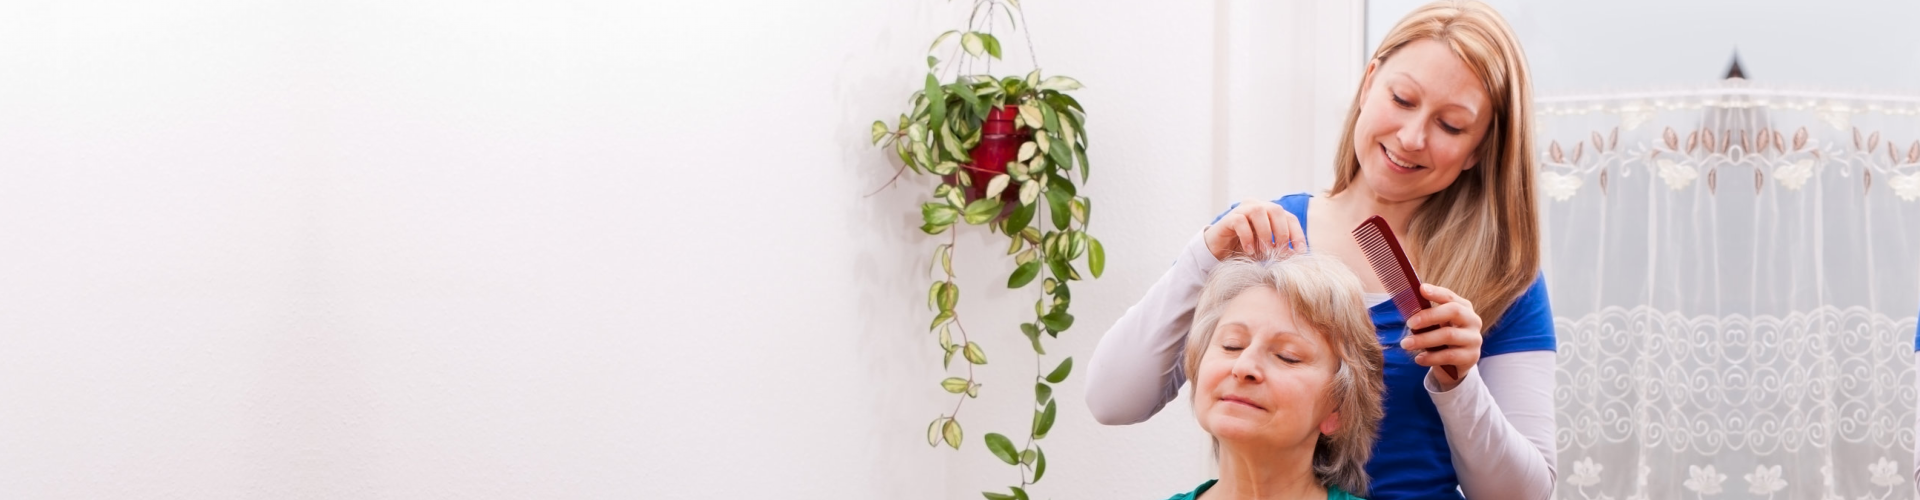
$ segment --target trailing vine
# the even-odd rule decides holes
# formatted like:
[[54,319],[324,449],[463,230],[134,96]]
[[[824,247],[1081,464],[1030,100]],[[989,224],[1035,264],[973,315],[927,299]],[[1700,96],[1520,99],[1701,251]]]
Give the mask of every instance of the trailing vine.
[[[964,436],[960,420],[966,400],[977,398],[981,388],[975,367],[987,365],[986,350],[969,336],[958,307],[960,292],[952,264],[960,222],[1006,236],[1015,268],[1006,279],[1008,289],[1038,288],[1032,320],[1018,325],[1034,353],[1032,419],[1020,443],[1002,433],[987,433],[983,438],[987,451],[1019,472],[1019,481],[1004,492],[982,492],[989,500],[1028,499],[1027,488],[1044,478],[1048,463],[1040,443],[1051,430],[1059,409],[1052,390],[1071,374],[1072,357],[1064,357],[1049,370],[1043,339],[1054,338],[1072,326],[1070,282],[1083,280],[1077,261],[1096,279],[1104,271],[1105,255],[1101,242],[1086,232],[1091,209],[1090,199],[1077,193],[1089,175],[1083,107],[1068,92],[1079,89],[1081,83],[1067,76],[1044,77],[1037,67],[1023,77],[969,73],[1002,58],[1000,40],[992,33],[1001,15],[1012,29],[1025,23],[1018,0],[976,0],[965,29],[946,31],[930,45],[924,86],[910,97],[911,112],[901,114],[893,127],[880,120],[871,125],[874,145],[891,147],[902,163],[888,186],[906,172],[939,178],[930,200],[920,204],[924,233],[948,237],[934,248],[933,265],[943,277],[928,288],[927,306],[936,312],[928,331],[937,333],[947,376],[939,385],[955,398],[953,408],[932,420],[927,430],[928,445],[960,448]],[[963,374],[953,374],[956,354],[964,360]],[[949,62],[934,56],[945,47],[949,49]]]

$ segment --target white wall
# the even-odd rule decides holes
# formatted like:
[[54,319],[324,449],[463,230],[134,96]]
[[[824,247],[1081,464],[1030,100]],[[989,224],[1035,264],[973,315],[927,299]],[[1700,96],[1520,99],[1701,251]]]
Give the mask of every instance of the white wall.
[[[867,123],[896,114],[920,77],[924,45],[963,16],[964,1],[734,2],[171,2],[89,0],[0,4],[0,471],[7,498],[968,498],[1017,478],[982,449],[980,435],[1022,429],[1031,357],[1013,327],[1032,296],[1000,287],[1008,265],[989,236],[970,229],[960,236],[963,308],[991,359],[981,400],[967,403],[965,450],[927,448],[924,426],[950,404],[922,300],[933,239],[919,232],[915,207],[931,184],[913,178],[871,196],[894,172],[887,156],[867,144]],[[1083,363],[1102,330],[1147,288],[1182,245],[1235,192],[1274,194],[1307,189],[1295,160],[1262,162],[1248,143],[1266,134],[1275,151],[1308,151],[1327,141],[1313,125],[1220,110],[1277,107],[1289,117],[1340,86],[1341,44],[1290,42],[1291,51],[1243,50],[1249,29],[1299,29],[1305,10],[1272,10],[1249,0],[1197,3],[1025,1],[1042,62],[1087,84],[1095,232],[1110,252],[1107,277],[1075,288],[1078,324],[1050,349]],[[1061,420],[1046,443],[1052,467],[1035,492],[1050,498],[1153,497],[1188,489],[1209,474],[1203,438],[1180,404],[1144,425],[1103,428],[1086,415],[1079,372],[1060,388]],[[1301,81],[1261,55],[1313,62],[1313,78]],[[1320,1],[1314,15],[1341,20],[1351,3]],[[1292,99],[1244,101],[1273,88]],[[1025,71],[1023,51],[1011,49],[1009,65]]]

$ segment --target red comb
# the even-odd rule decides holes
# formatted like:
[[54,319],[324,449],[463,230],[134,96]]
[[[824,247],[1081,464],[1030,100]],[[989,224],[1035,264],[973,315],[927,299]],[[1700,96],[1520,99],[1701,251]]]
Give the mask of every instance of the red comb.
[[[1369,218],[1352,231],[1356,239],[1379,280],[1392,296],[1392,301],[1405,320],[1417,313],[1432,307],[1431,303],[1419,293],[1420,281],[1402,247],[1385,220],[1376,215]],[[1459,379],[1457,369],[1451,365],[1441,366],[1451,378]],[[1414,334],[1424,333],[1434,330],[1438,326],[1430,326],[1410,332]],[[1420,352],[1414,349],[1409,355],[1416,355]],[[1438,351],[1446,348],[1439,347],[1428,350]]]

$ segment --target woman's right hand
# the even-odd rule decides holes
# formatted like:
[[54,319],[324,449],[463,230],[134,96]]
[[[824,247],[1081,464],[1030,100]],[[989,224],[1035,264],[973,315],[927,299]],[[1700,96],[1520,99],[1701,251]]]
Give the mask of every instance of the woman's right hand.
[[1285,248],[1290,244],[1294,252],[1307,251],[1306,236],[1298,219],[1291,213],[1271,201],[1252,199],[1247,199],[1206,229],[1203,235],[1203,241],[1216,259],[1223,260],[1234,254],[1265,255],[1278,248]]

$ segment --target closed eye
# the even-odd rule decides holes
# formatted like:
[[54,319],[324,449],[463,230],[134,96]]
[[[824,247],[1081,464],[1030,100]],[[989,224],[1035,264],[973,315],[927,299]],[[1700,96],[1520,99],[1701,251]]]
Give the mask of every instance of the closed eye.
[[1291,364],[1296,364],[1302,361],[1299,359],[1292,358],[1284,354],[1277,354],[1276,356],[1285,362]]
[[1444,122],[1439,122],[1441,129],[1445,132],[1451,135],[1458,135],[1463,132],[1463,128],[1454,127]]
[[1396,94],[1389,94],[1392,96],[1392,100],[1398,105],[1402,107],[1412,109],[1412,103],[1402,98]]

